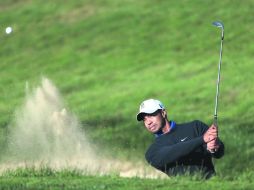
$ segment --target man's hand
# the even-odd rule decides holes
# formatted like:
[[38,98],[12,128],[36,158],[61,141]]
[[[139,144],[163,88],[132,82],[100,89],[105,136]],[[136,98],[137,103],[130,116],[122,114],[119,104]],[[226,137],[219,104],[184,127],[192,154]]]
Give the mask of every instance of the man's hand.
[[210,126],[208,130],[207,130],[203,136],[203,139],[205,143],[208,143],[214,140],[216,140],[216,139],[218,136],[218,130],[216,126],[215,125],[211,125],[213,126]]
[[214,125],[212,125],[206,132],[203,137],[203,138],[205,142],[206,144],[207,142],[207,150],[212,153],[216,152],[219,148],[219,144],[217,143],[218,133],[218,128]]
[[219,148],[219,144],[217,143],[217,139],[215,139],[207,143],[207,150],[212,153],[216,152]]

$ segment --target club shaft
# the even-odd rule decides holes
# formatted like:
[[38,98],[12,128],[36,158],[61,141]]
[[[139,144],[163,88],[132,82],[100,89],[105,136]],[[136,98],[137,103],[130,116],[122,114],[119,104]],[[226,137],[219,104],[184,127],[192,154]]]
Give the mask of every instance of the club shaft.
[[222,34],[220,48],[220,55],[218,69],[218,75],[217,80],[216,93],[215,104],[214,119],[214,125],[218,126],[218,102],[219,94],[220,78],[221,67],[222,59],[222,54],[223,44],[224,36],[224,32],[222,29]]

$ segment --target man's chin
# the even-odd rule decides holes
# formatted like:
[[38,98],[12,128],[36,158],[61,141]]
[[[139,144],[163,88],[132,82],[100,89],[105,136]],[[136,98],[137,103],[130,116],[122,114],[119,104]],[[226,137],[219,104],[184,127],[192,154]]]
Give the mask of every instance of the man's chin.
[[161,130],[159,129],[155,129],[150,131],[155,134],[159,132]]
[[154,130],[150,130],[150,132],[152,132],[154,134],[162,134],[163,133],[162,128],[156,128],[158,129],[155,128]]
[[157,133],[159,131],[157,130],[148,130],[152,133]]

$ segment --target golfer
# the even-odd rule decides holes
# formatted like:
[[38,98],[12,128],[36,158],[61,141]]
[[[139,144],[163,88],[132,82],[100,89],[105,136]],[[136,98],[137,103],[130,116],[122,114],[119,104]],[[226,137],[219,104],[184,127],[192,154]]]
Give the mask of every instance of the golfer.
[[224,146],[222,142],[218,137],[218,130],[216,126],[212,125],[209,127],[204,123],[197,120],[187,123],[179,124],[172,121],[168,120],[166,110],[162,103],[158,100],[152,99],[148,99],[141,103],[137,117],[137,121],[143,121],[145,127],[149,132],[154,133],[155,139],[148,149],[145,155],[147,162],[154,167],[170,176],[189,174],[191,175],[196,174],[201,174],[206,180],[215,174],[214,166],[212,162],[212,158],[221,158],[224,154]]

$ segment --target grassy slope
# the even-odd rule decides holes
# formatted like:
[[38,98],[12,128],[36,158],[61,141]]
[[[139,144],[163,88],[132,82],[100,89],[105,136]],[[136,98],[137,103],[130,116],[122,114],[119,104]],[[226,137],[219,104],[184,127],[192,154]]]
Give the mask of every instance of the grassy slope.
[[[146,189],[172,189],[176,190],[181,189],[194,189],[198,190],[209,189],[213,190],[217,189],[224,190],[237,190],[242,189],[247,190],[253,188],[253,181],[249,178],[247,178],[243,181],[240,180],[230,181],[223,180],[219,178],[214,178],[208,181],[201,180],[196,177],[175,177],[170,180],[166,179],[142,179],[137,177],[135,178],[121,178],[116,175],[100,176],[89,176],[91,175],[84,176],[77,171],[66,171],[56,172],[46,168],[39,171],[31,169],[25,169],[17,170],[14,172],[8,172],[0,178],[0,189],[45,189],[124,189],[133,189],[137,190]],[[245,183],[248,181],[250,183]]]
[[0,179],[1,187],[3,189],[7,188],[12,189],[50,189],[94,189],[98,190],[111,189],[126,189],[130,190],[155,189],[166,190],[194,189],[201,190],[207,188],[214,190],[218,189],[223,190],[240,190],[238,189],[251,190],[253,185],[254,184],[248,184],[236,182],[223,181],[215,180],[207,182],[195,180],[186,179],[158,180],[151,179],[129,178],[110,177],[106,176],[97,177],[91,176],[81,177],[77,177],[42,177],[41,178],[35,177],[30,178],[26,177],[4,178]]
[[[139,103],[146,98],[153,97],[161,99],[168,107],[170,119],[182,122],[194,119],[201,119],[207,123],[211,123],[212,119],[219,52],[219,30],[211,26],[211,22],[215,20],[223,20],[225,27],[225,42],[223,59],[221,91],[219,114],[220,134],[226,145],[226,156],[216,164],[219,174],[232,178],[234,174],[239,174],[247,170],[253,170],[253,160],[254,153],[252,137],[254,120],[252,114],[254,110],[252,94],[254,90],[252,82],[253,38],[251,17],[254,4],[250,1],[239,2],[225,1],[193,1],[185,0],[180,2],[170,1],[138,1],[125,0],[120,2],[116,0],[98,1],[80,1],[60,3],[60,0],[52,2],[38,1],[10,1],[0,2],[1,29],[0,66],[0,81],[1,97],[0,106],[1,146],[4,146],[6,129],[14,111],[23,102],[25,81],[29,81],[32,86],[38,85],[41,76],[47,76],[58,86],[69,108],[77,114],[85,126],[90,138],[99,143],[109,146],[116,144],[112,149],[123,150],[128,154],[132,153],[134,149],[138,151],[137,156],[141,156],[152,139],[135,120],[135,115]],[[14,33],[7,37],[3,32],[3,28],[8,25],[14,26]]]

